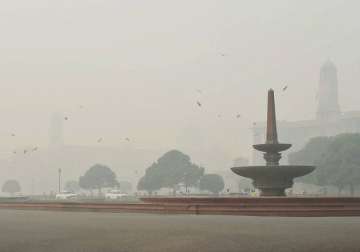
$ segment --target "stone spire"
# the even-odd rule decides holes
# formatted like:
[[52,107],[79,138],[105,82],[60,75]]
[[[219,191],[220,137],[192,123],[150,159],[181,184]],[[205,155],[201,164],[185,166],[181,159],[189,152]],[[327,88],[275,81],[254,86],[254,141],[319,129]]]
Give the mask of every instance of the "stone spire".
[[276,121],[275,102],[274,97],[274,93],[273,89],[270,89],[268,92],[268,97],[267,116],[267,127],[266,140],[266,144],[276,144],[278,143],[277,130]]
[[266,140],[265,144],[257,144],[252,146],[257,150],[264,152],[264,157],[267,165],[279,165],[279,161],[281,157],[280,151],[281,152],[290,148],[292,144],[279,143],[277,133],[276,118],[275,103],[274,94],[274,90],[270,89],[268,92],[267,116]]
[[329,60],[323,64],[320,70],[320,75],[318,93],[317,100],[318,98],[317,119],[320,120],[327,120],[336,119],[341,114],[338,99],[338,84],[337,71],[336,66]]

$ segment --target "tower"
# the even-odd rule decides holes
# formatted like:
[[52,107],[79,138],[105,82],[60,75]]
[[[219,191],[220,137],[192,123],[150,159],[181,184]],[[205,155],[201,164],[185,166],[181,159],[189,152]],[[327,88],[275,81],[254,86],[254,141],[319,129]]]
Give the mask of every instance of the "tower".
[[318,93],[317,100],[318,98],[317,119],[320,120],[327,120],[336,119],[341,114],[339,105],[338,100],[338,86],[337,71],[336,66],[329,60],[323,64],[320,70],[320,75]]
[[64,144],[63,135],[63,121],[64,119],[61,113],[54,113],[51,118],[49,132],[49,146],[52,147],[58,147],[63,145]]

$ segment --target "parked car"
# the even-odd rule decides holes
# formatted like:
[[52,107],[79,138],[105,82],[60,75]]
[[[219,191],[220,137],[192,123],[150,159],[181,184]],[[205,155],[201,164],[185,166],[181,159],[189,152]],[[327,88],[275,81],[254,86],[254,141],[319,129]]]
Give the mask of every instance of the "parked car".
[[64,200],[75,199],[77,198],[77,194],[76,194],[72,192],[66,191],[62,191],[64,192],[61,192],[57,194],[56,195],[56,199],[60,200]]
[[242,190],[241,189],[240,195],[246,196],[249,197],[258,197],[260,193],[259,192],[257,189],[246,188]]
[[129,195],[118,190],[110,190],[107,194],[106,192],[105,198],[111,200],[118,200],[124,198],[128,196]]

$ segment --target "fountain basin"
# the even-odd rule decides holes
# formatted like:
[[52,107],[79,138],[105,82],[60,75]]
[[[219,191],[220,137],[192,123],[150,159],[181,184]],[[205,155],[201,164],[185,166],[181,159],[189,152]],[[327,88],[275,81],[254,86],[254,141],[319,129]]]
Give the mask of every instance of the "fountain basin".
[[292,165],[269,165],[265,166],[252,166],[236,167],[230,168],[233,172],[241,176],[252,179],[254,187],[259,189],[261,191],[260,196],[285,196],[285,190],[292,187],[294,178],[303,176],[312,172],[315,168],[314,166]]

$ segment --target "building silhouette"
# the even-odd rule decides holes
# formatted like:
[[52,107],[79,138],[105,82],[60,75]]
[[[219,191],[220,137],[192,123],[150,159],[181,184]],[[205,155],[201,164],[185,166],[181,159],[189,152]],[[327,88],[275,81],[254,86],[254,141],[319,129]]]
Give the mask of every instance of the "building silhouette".
[[[333,62],[328,60],[321,66],[318,87],[316,116],[313,120],[293,121],[278,121],[279,141],[293,144],[292,152],[301,149],[311,138],[319,136],[332,136],[343,133],[360,133],[360,111],[354,111],[342,112],[339,105],[338,94],[338,84],[337,69]],[[254,144],[263,143],[265,136],[265,122],[258,122],[253,125],[252,131]],[[252,164],[263,164],[264,162],[261,153],[253,151]],[[284,158],[283,162],[287,162],[286,158]],[[286,157],[286,151],[283,155]]]
[[335,120],[340,118],[341,114],[338,98],[338,84],[337,71],[336,66],[329,60],[323,64],[320,70],[320,74],[318,92],[317,96],[318,104],[317,112],[316,116],[318,120]]

